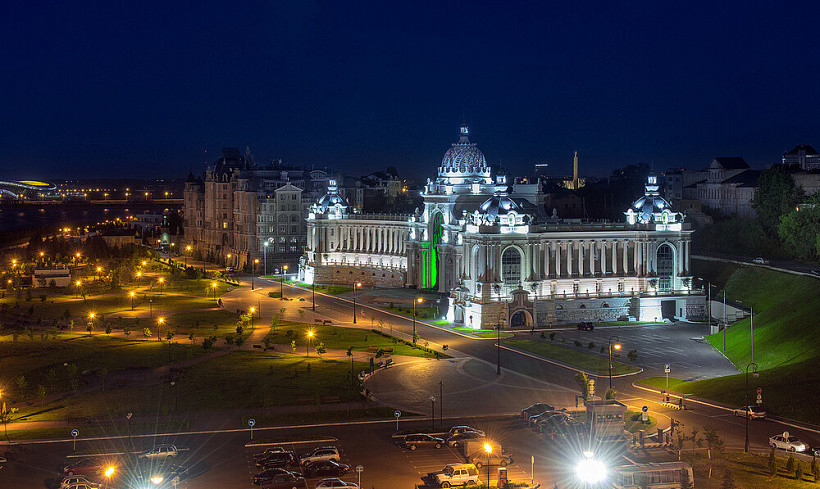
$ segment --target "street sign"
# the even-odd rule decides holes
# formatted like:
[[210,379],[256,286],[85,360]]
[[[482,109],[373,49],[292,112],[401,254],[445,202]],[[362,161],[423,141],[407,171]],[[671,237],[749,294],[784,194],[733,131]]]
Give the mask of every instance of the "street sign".
[[399,418],[401,415],[401,411],[399,410],[397,410],[393,412],[395,418]]
[[643,406],[642,409],[642,420],[643,422],[647,422],[648,420],[648,406]]
[[251,419],[248,420],[248,424],[251,428],[252,427],[255,425],[255,420],[251,418]]
[[665,373],[670,373],[671,369],[670,368],[670,364],[666,363],[664,369]]
[[76,429],[75,429],[71,431],[71,436],[76,438],[79,435],[79,431]]
[[642,408],[642,412],[646,413],[647,411],[648,413],[648,406],[643,406]]
[[357,465],[355,469],[357,473],[359,473],[363,472],[364,468],[362,465]]
[[758,387],[756,392],[759,397],[762,393],[762,388]]
[[757,397],[756,402],[758,405],[762,404],[762,395],[758,394]]

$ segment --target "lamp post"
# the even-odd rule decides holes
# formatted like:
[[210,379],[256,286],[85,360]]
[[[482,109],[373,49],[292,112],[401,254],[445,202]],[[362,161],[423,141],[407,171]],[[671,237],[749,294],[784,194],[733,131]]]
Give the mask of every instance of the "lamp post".
[[226,268],[229,268],[230,266],[230,260],[232,256],[231,252],[226,255]]
[[158,282],[159,280],[160,288],[160,295],[162,295],[163,291],[164,278],[163,277],[159,277]]
[[440,422],[440,426],[443,427],[444,426],[443,421],[443,381],[439,382],[440,391],[439,402]]
[[269,243],[266,239],[263,243],[263,264],[264,276],[267,276],[267,268],[266,270],[267,261],[266,254]]
[[[612,349],[621,350],[621,345],[617,336],[613,336],[608,339],[609,360],[608,364],[609,376],[609,389],[612,389]],[[613,338],[619,341],[614,344],[612,342]]]
[[412,339],[413,343],[415,343],[416,333],[416,303],[422,303],[424,299],[420,297],[416,297],[414,293],[413,302],[413,318],[412,316],[413,326]]
[[254,259],[253,261],[252,270],[252,289],[250,290],[254,290],[254,276],[256,272],[256,265],[257,265],[259,261],[258,259]]
[[135,292],[133,291],[132,290],[129,294],[131,302],[131,309],[133,312],[134,308],[134,302]]
[[280,275],[280,297],[283,301],[284,299],[283,286],[284,276],[288,268],[288,266],[287,265],[283,265],[282,269],[282,273]]
[[158,341],[161,341],[161,328],[164,322],[164,318],[163,317],[159,317],[158,320],[158,332],[157,330],[158,337]]
[[484,449],[487,455],[487,486],[489,489],[490,485],[490,457],[492,453],[493,449],[491,445],[489,443],[485,443],[484,445]]
[[314,275],[312,282],[311,280],[312,301],[312,310],[315,311],[315,272]]
[[750,444],[749,439],[749,408],[748,391],[749,387],[748,382],[749,368],[754,367],[753,373],[753,377],[756,378],[759,376],[757,369],[757,365],[753,362],[746,366],[745,375],[745,380],[746,384],[745,393],[745,400],[746,400],[744,408],[745,412],[745,438],[744,451],[748,453]]
[[185,261],[185,267],[187,270],[188,266],[188,254],[191,252],[192,248],[190,245],[187,245],[185,249],[186,250]]
[[505,315],[502,311],[499,315],[497,327],[497,375],[501,375],[500,358],[500,332],[503,324],[505,320]]
[[254,314],[256,310],[256,308],[254,307],[250,307],[249,312],[250,310],[250,325],[252,330],[254,326],[253,322]]
[[216,302],[216,291],[217,283],[212,281],[211,286],[213,293],[213,298]]
[[435,400],[436,400],[434,396],[430,396],[431,406],[431,431],[435,432]]
[[306,345],[306,356],[309,357],[309,349],[312,338],[314,333],[312,332],[314,331],[308,331],[307,336],[308,334],[308,341]]
[[108,466],[110,467],[107,467],[104,473],[104,474],[106,478],[106,487],[110,487],[110,482],[111,478],[114,473],[115,469],[113,466]]
[[357,290],[361,287],[361,283],[357,282],[355,283],[354,284],[353,305],[353,323],[356,324],[357,322],[356,310]]

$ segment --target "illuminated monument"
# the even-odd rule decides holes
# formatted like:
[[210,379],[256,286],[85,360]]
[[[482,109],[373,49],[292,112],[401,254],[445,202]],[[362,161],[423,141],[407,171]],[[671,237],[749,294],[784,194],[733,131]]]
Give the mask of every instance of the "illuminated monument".
[[689,262],[691,233],[683,219],[659,194],[655,178],[650,177],[644,194],[625,213],[625,222],[585,222],[549,216],[538,205],[540,193],[537,184],[509,184],[504,175],[493,176],[482,152],[469,139],[469,129],[462,125],[460,137],[444,155],[435,180],[429,179],[422,193],[424,208],[410,216],[351,214],[333,186],[325,197],[312,207],[307,221],[308,233],[306,252],[299,271],[307,282],[347,284],[360,282],[365,286],[402,286],[434,290],[449,296],[447,320],[475,328],[493,327],[500,322],[515,327],[527,327],[565,321],[634,319],[643,320],[702,317],[705,313],[705,297],[693,288]]

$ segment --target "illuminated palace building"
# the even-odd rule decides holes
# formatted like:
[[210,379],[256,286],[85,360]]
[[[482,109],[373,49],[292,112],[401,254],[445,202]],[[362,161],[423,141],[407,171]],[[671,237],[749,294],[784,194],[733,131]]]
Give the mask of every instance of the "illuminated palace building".
[[643,195],[625,212],[624,222],[588,222],[576,219],[562,219],[538,205],[544,200],[538,183],[516,184],[499,175],[494,178],[482,152],[469,139],[469,129],[462,125],[460,138],[444,155],[435,180],[428,179],[422,194],[425,207],[408,216],[352,214],[332,181],[327,194],[311,206],[307,222],[306,252],[300,263],[300,277],[308,282],[429,289],[449,295],[447,320],[475,328],[492,327],[500,323],[518,327],[575,321],[683,319],[705,316],[705,296],[694,289],[690,271],[691,229],[659,194],[655,177],[650,176]]

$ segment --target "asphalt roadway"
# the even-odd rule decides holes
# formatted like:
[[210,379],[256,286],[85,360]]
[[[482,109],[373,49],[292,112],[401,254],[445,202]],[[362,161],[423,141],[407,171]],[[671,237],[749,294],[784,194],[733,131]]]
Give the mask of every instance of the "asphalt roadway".
[[[499,353],[494,340],[476,339],[418,321],[416,327],[423,341],[448,345],[452,360],[412,359],[373,375],[366,384],[378,401],[426,417],[432,408],[438,414],[443,411],[445,425],[471,424],[498,438],[517,461],[509,473],[521,476],[529,471],[526,462],[535,456],[534,475],[536,482],[564,485],[569,459],[567,455],[552,453],[543,439],[513,421],[513,414],[532,402],[541,400],[565,407],[574,407],[576,387],[573,370],[536,357],[500,349],[502,373],[496,376],[496,358]],[[397,429],[393,419],[380,422],[350,423],[328,426],[254,430],[256,437],[274,442],[310,436],[331,440],[343,453],[343,463],[363,466],[362,487],[379,488],[410,488],[421,484],[421,476],[452,460],[450,450],[409,453],[393,446],[389,436]],[[176,486],[203,488],[251,487],[248,461],[251,451],[244,446],[250,436],[246,429],[180,434],[134,440],[144,449],[155,443],[171,442],[188,449],[181,453],[178,462],[189,466],[189,478]],[[708,425],[717,426],[729,449],[742,449],[744,440],[744,420],[719,407],[689,402],[687,411],[680,411],[661,405],[657,394],[633,387],[636,376],[613,378],[613,386],[619,393],[618,399],[636,410],[645,405],[663,428],[668,426],[670,417],[682,422],[686,432]],[[316,293],[316,312],[312,310],[311,291],[285,285],[287,301],[267,298],[267,291],[279,289],[280,284],[261,279],[262,286],[241,288],[223,297],[228,309],[261,305],[261,326],[276,311],[285,306],[287,318],[300,319],[297,309],[305,310],[305,320],[328,319],[339,325],[352,326],[352,301]],[[72,450],[70,441],[12,445],[4,448],[9,461],[0,471],[0,488],[50,488]],[[752,450],[766,452],[768,436],[788,430],[814,446],[820,439],[820,433],[785,423],[768,420],[751,422],[750,435]],[[396,331],[409,335],[413,329],[411,319],[359,304],[357,327],[368,327],[381,319]],[[116,451],[124,440],[104,439],[93,441],[79,440],[77,450]],[[401,429],[432,430],[430,417],[411,422],[406,414],[401,420]],[[308,451],[310,444],[300,444],[296,452]],[[598,378],[599,389],[604,388],[605,378]],[[429,401],[429,396],[436,396],[438,403]],[[122,487],[114,479],[111,487]],[[629,334],[641,334],[637,327]],[[345,478],[355,481],[355,473]]]

